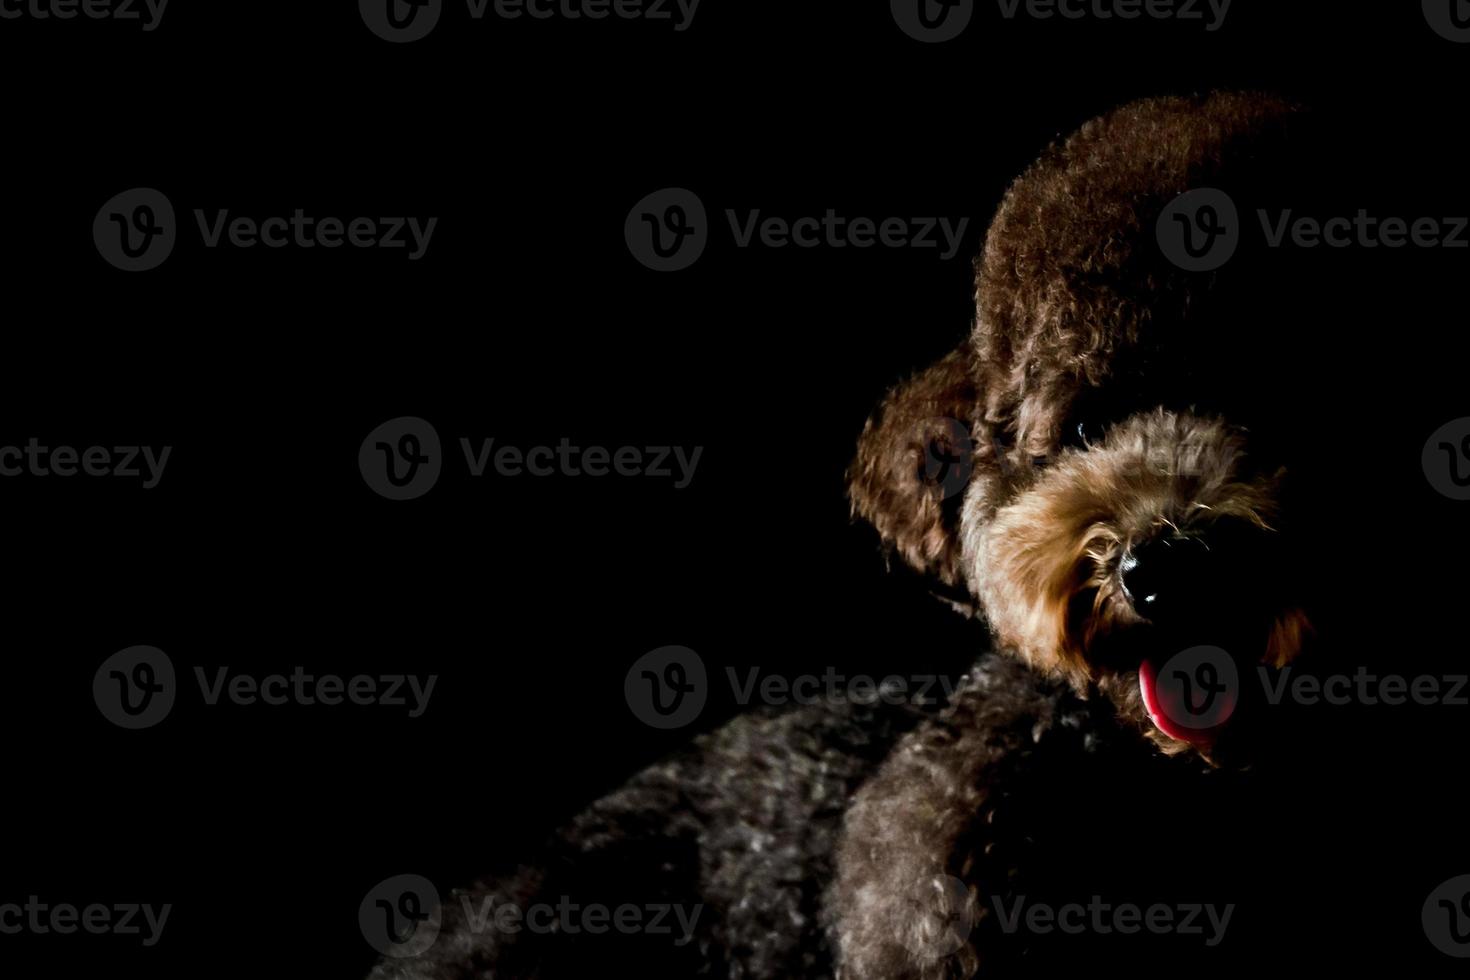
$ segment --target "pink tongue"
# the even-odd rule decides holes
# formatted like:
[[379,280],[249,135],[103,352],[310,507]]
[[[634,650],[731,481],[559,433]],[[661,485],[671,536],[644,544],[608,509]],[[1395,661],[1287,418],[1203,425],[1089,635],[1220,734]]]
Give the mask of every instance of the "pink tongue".
[[1140,689],[1148,715],[1161,732],[1171,738],[1197,745],[1210,745],[1218,732],[1214,729],[1192,728],[1178,723],[1175,718],[1186,717],[1178,691],[1161,691],[1157,682],[1157,668],[1151,660],[1144,659],[1139,668],[1139,679]]

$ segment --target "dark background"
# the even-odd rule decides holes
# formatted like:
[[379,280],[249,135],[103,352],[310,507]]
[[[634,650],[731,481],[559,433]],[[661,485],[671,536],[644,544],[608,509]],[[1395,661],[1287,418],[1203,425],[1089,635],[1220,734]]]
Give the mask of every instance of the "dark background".
[[[714,671],[757,664],[784,672],[957,669],[985,644],[984,633],[885,570],[869,531],[849,524],[841,476],[864,418],[887,386],[951,348],[969,328],[972,256],[1005,186],[1052,138],[1132,97],[1223,87],[1264,87],[1313,101],[1349,124],[1338,178],[1390,214],[1466,214],[1462,149],[1470,50],[1434,35],[1415,4],[1354,7],[1238,0],[1218,33],[1196,24],[1005,22],[985,3],[959,41],[921,46],[896,29],[885,4],[704,2],[690,30],[640,21],[471,22],[454,2],[426,41],[394,47],[367,32],[353,4],[175,3],[155,33],[124,23],[0,21],[5,141],[5,355],[0,375],[0,444],[173,445],[159,488],[106,480],[3,479],[6,813],[0,901],[174,903],[161,944],[145,950],[131,937],[0,937],[0,958],[44,959],[54,975],[96,967],[155,975],[359,977],[373,960],[356,927],[357,901],[380,878],[413,871],[448,888],[526,850],[543,832],[692,734],[647,729],[623,703],[623,676],[637,656],[667,643],[692,646]],[[1470,252],[1325,255],[1342,266],[1317,315],[1282,317],[1282,346],[1323,353],[1292,389],[1319,412],[1324,491],[1347,516],[1321,571],[1341,610],[1326,628],[1347,661],[1444,671],[1463,663],[1463,570],[1470,518],[1426,485],[1418,458],[1427,434],[1464,410],[1466,327],[1459,293]],[[1321,747],[1362,807],[1346,840],[1280,815],[1284,864],[1303,849],[1341,869],[1298,945],[1290,921],[1241,930],[1308,956],[1453,969],[1424,941],[1417,915],[1431,887],[1470,868],[1459,812],[1466,710],[1364,710],[1348,766],[1337,742]],[[399,252],[202,249],[191,227],[161,269],[128,276],[100,260],[89,231],[101,202],[133,186],[159,187],[189,223],[194,206],[238,213],[440,217],[427,258],[411,263]],[[641,479],[468,479],[457,459],[423,500],[394,504],[370,493],[356,470],[357,445],[375,425],[402,414],[430,419],[454,452],[459,436],[516,444],[704,446],[692,487]],[[364,707],[203,707],[192,689],[193,666],[286,673],[298,664],[315,673],[437,673],[440,679],[427,715]],[[946,263],[931,250],[735,249],[722,211],[848,215],[970,218],[962,254]],[[157,729],[126,733],[101,718],[89,692],[100,661],[133,643],[168,651],[191,693]],[[717,224],[711,246],[693,269],[661,276],[634,262],[622,239],[632,203],[666,185],[698,192]],[[696,730],[735,711],[717,696]]]

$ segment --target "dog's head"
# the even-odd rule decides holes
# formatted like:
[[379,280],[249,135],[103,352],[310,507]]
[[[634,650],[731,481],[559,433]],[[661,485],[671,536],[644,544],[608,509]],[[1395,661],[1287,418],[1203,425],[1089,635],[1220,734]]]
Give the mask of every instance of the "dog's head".
[[1084,691],[1102,691],[1168,753],[1196,748],[1210,760],[1233,757],[1241,719],[1251,714],[1257,664],[1280,667],[1299,654],[1311,630],[1294,588],[1294,557],[1281,495],[1288,473],[1233,413],[1214,411],[1250,386],[1236,358],[1259,358],[1249,327],[1221,313],[1216,279],[1174,267],[1156,244],[1154,224],[1175,197],[1201,184],[1240,186],[1272,170],[1269,160],[1295,110],[1270,98],[1234,95],[1142,102],[1096,121],[1050,152],[1011,188],[990,229],[978,267],[976,324],[969,343],[891,394],[863,433],[849,483],[855,513],[872,522],[893,550],[987,620],[1000,646]]
[[1095,687],[1112,697],[1124,715],[1139,724],[1168,752],[1193,746],[1213,756],[1233,714],[1250,711],[1256,664],[1281,667],[1299,654],[1311,628],[1293,590],[1295,557],[1281,525],[1280,494],[1284,473],[1251,460],[1247,435],[1216,418],[1156,409],[1111,424],[1099,441],[1063,450],[1038,470],[1029,486],[965,530],[968,578],[998,640],[1045,673],[1064,676],[1080,689]]
[[[1047,455],[1018,462],[1002,455],[953,416],[911,417],[936,407],[931,393],[906,416],[902,386],[864,434],[851,476],[854,511],[872,519],[905,562],[931,576],[942,596],[985,617],[998,644],[1047,675],[1065,678],[1080,692],[1101,691],[1167,753],[1196,749],[1212,761],[1239,756],[1235,748],[1260,733],[1242,730],[1258,704],[1257,665],[1279,669],[1299,655],[1312,632],[1297,589],[1299,564],[1281,503],[1287,471],[1252,458],[1250,436],[1217,417],[1157,408],[1128,415]],[[933,385],[951,365],[933,368],[925,383]]]

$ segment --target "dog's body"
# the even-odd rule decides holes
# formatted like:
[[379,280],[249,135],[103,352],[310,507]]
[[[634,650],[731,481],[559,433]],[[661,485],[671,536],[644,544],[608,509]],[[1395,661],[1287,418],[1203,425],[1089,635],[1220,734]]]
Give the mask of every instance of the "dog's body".
[[[1281,455],[1237,425],[1226,304],[1210,304],[1217,278],[1173,268],[1154,245],[1154,222],[1172,199],[1196,186],[1224,186],[1244,195],[1268,180],[1296,110],[1271,98],[1229,95],[1141,102],[1096,121],[1046,154],[1006,195],[979,263],[974,333],[954,353],[892,393],[865,429],[850,479],[854,511],[876,527],[888,549],[990,625],[999,654],[985,654],[943,710],[836,705],[741,717],[588,809],[531,865],[446,898],[443,933],[429,953],[379,965],[381,980],[584,976],[613,957],[634,956],[641,976],[927,978],[999,975],[1033,944],[1007,909],[1027,900],[1086,900],[1110,879],[1136,889],[1146,877],[1121,849],[1095,845],[1131,833],[1167,804],[1207,834],[1209,819],[1229,820],[1231,805],[1189,806],[1195,795],[1220,793],[1236,776],[1209,767],[1249,743],[1229,730],[1192,733],[1169,721],[1155,662],[1191,644],[1221,644],[1245,671],[1292,661],[1312,632],[1282,548]],[[615,931],[600,935],[476,929],[468,910],[487,903],[682,906],[690,934]],[[1206,574],[1158,573],[1194,546],[1239,565],[1207,563]],[[933,481],[925,466],[938,456],[961,464],[961,486]]]
[[[998,914],[956,913],[918,886],[963,851],[970,880],[984,884],[988,901],[1013,904],[1028,886],[1035,900],[1083,848],[1062,826],[1037,838],[1041,823],[1022,812],[1066,811],[1043,797],[1085,806],[1096,788],[1074,778],[1080,764],[1115,782],[1126,769],[1134,784],[1167,794],[1167,780],[1185,775],[1177,760],[1164,760],[1117,723],[1107,701],[1081,701],[1066,685],[1046,681],[1009,657],[985,655],[942,710],[876,698],[870,706],[846,701],[744,715],[648,769],[577,817],[532,864],[445,896],[440,937],[429,951],[415,958],[385,959],[373,976],[379,980],[588,977],[614,961],[634,964],[642,977],[820,978],[836,976],[834,938],[853,928],[853,899],[872,883],[845,878],[834,891],[834,862],[848,849],[877,848],[881,861],[852,860],[852,867],[906,878],[903,918],[873,924],[892,942],[878,971],[847,976],[906,976],[925,955],[942,961],[969,944],[945,945],[948,933],[986,943],[987,954],[1015,961],[1027,940],[1004,932]],[[663,916],[651,930],[592,932],[496,927],[494,910],[512,904],[521,912],[560,905],[639,908],[644,923]],[[901,821],[920,833],[910,853],[896,854]],[[952,801],[948,806],[895,810],[893,805],[923,798]]]
[[[853,704],[810,706],[782,713],[752,712],[697,740],[684,751],[639,773],[622,788],[592,806],[552,840],[534,865],[484,882],[445,898],[443,931],[431,951],[413,959],[385,960],[374,977],[407,980],[593,976],[614,960],[636,964],[639,975],[650,977],[815,977],[831,973],[831,962],[820,916],[822,883],[831,880],[831,859],[848,799],[904,733],[923,718],[923,709],[880,702],[868,708]],[[642,910],[669,908],[658,930],[596,934],[474,928],[466,911],[512,903],[524,911],[541,902],[553,906],[566,898],[580,905],[635,906]]]

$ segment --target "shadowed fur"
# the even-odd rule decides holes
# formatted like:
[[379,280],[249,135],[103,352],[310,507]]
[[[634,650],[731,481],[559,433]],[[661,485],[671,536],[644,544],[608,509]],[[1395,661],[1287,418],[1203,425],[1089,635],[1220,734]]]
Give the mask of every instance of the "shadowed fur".
[[[966,424],[977,401],[975,370],[968,348],[961,348],[892,390],[863,428],[855,461],[848,474],[853,514],[870,522],[909,566],[950,588],[961,584],[959,528],[962,493],[974,451]],[[939,467],[954,466],[956,470],[940,475]]]

